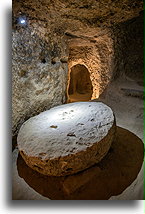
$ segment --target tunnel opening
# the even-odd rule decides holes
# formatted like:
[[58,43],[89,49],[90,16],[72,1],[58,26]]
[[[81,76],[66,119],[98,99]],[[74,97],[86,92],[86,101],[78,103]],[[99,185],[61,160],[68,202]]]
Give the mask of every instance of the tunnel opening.
[[91,100],[92,95],[93,91],[93,88],[92,83],[90,78],[90,74],[88,70],[84,65],[78,64],[71,68],[69,79],[68,96],[68,103],[72,102],[87,101]]

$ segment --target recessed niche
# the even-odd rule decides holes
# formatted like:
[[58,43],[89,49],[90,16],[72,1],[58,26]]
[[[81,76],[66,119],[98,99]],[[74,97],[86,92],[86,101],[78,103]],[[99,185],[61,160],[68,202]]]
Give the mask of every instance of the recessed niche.
[[93,91],[93,88],[92,83],[90,78],[90,74],[88,70],[84,65],[78,64],[71,68],[69,79],[68,94],[68,98],[67,102],[87,101],[91,100],[92,95]]
[[46,59],[44,58],[40,61],[44,64],[46,63]]

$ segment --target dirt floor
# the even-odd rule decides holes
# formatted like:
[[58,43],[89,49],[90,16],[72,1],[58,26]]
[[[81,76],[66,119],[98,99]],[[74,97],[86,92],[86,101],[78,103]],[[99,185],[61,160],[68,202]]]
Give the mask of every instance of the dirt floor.
[[[139,79],[134,80],[129,78],[125,76],[113,82],[109,85],[105,95],[102,95],[102,96],[101,100],[112,108],[115,114],[116,118],[117,125],[126,129],[134,133],[135,134],[143,141],[143,127],[144,106],[143,99],[143,80],[137,80]],[[137,177],[137,178],[123,193],[117,196],[112,197],[109,199],[124,200],[143,200],[144,196],[144,186],[143,165]],[[123,90],[123,89],[127,89],[128,90]],[[129,93],[125,93],[128,92],[129,90]]]

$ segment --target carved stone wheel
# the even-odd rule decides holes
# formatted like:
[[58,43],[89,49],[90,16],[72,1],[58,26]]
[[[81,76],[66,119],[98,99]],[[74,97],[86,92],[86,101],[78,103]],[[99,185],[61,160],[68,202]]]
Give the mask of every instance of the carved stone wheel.
[[28,166],[42,174],[49,175],[58,176],[62,176],[76,173],[90,167],[101,160],[107,153],[109,149],[114,138],[116,129],[115,120],[113,112],[110,107],[100,102],[76,102],[55,107],[27,120],[21,127],[18,136],[18,147],[23,158]]

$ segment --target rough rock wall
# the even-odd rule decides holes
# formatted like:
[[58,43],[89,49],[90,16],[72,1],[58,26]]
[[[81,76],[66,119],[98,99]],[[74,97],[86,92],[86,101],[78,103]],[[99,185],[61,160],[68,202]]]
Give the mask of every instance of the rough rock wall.
[[114,55],[115,53],[114,60],[114,74],[116,77],[120,75],[125,75],[133,79],[135,79],[143,82],[143,12],[141,12],[139,16],[127,21],[120,24],[118,24],[112,28],[112,35],[114,43],[114,51],[115,49]]
[[90,74],[90,78],[92,83],[93,89],[92,99],[98,98],[99,96],[103,91],[106,87],[110,80],[112,76],[112,68],[114,50],[113,49],[113,43],[109,30],[108,31],[106,30],[103,34],[95,36],[95,35],[90,38],[83,39],[85,38],[79,38],[79,36],[75,39],[70,39],[68,43],[69,45],[69,60],[68,65],[69,69],[68,78],[68,85],[70,80],[70,75],[71,69],[74,65],[81,64],[86,66]]
[[[112,0],[80,0],[82,1],[74,0],[22,0],[13,0],[13,29],[12,46],[13,56],[12,60],[13,96],[12,94],[13,124],[12,131],[14,136],[24,121],[28,118],[55,105],[61,104],[65,102],[65,95],[68,89],[69,75],[67,65],[69,69],[76,64],[83,64],[88,68],[92,82],[93,88],[93,99],[99,96],[107,85],[114,71],[122,71],[123,53],[126,58],[126,51],[122,51],[121,46],[124,45],[123,36],[131,36],[124,33],[129,26],[121,27],[125,24],[117,24],[137,16],[143,8],[143,0],[120,0],[116,1]],[[23,27],[18,25],[18,18],[23,15],[27,18],[27,25]],[[127,39],[124,47],[130,47],[130,46]],[[111,30],[112,24],[117,26]],[[67,58],[69,54],[69,63],[67,64]],[[113,63],[115,53],[115,66]],[[133,36],[132,41],[136,41]],[[128,49],[129,54],[132,49]],[[126,65],[129,62],[127,58]],[[121,40],[119,35],[122,34]],[[113,47],[113,40],[115,41]]]
[[87,29],[94,27],[94,28],[99,27],[109,27],[116,23],[123,22],[134,17],[138,16],[139,12],[143,9],[143,0],[85,0],[54,0],[13,0],[14,5],[16,13],[21,11],[27,14],[27,16],[33,16],[34,19],[39,20],[43,20],[52,24],[53,26],[54,22],[57,32],[59,28],[60,33],[66,31],[64,30],[68,28],[72,30],[81,30],[81,28],[84,28],[83,31],[87,28]]
[[49,31],[51,29],[47,27],[43,21],[35,22],[28,21],[28,25],[25,27],[16,25],[18,24],[16,22],[13,26],[12,45],[12,119],[13,123],[12,128],[13,135],[17,134],[17,131],[24,121],[30,117],[39,113],[54,106],[59,105],[65,102],[66,91],[67,71],[67,63],[59,61],[66,55],[66,50],[65,39],[57,35],[53,36]]

